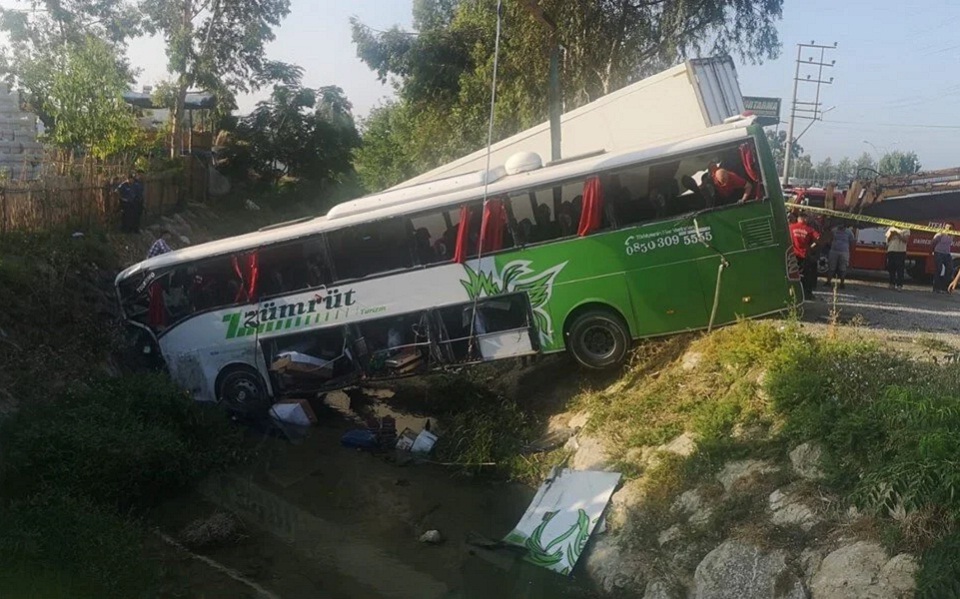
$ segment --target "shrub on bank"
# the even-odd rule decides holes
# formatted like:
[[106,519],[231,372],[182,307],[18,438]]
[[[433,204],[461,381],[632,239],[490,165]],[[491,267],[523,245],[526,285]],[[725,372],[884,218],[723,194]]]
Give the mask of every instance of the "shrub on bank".
[[0,565],[6,571],[50,571],[60,576],[71,590],[88,591],[95,596],[138,596],[151,580],[140,550],[142,530],[133,518],[209,474],[242,459],[242,431],[232,425],[221,409],[196,403],[160,375],[129,375],[115,379],[104,379],[76,387],[53,402],[26,402],[18,413],[0,422]]

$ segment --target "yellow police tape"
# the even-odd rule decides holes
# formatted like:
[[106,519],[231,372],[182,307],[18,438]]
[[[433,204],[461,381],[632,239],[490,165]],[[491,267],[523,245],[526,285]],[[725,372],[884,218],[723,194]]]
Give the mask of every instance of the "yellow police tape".
[[946,230],[919,224],[893,220],[859,214],[839,211],[824,208],[795,204],[787,204],[788,210],[795,211],[806,212],[861,222],[867,222],[884,226],[889,226],[916,231],[922,231],[934,233],[943,233],[955,236],[960,236],[960,230]]

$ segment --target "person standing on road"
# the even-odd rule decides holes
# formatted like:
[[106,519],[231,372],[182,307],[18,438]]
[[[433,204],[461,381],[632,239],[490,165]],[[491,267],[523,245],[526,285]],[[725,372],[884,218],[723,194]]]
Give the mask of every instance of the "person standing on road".
[[800,214],[796,222],[791,223],[789,227],[794,250],[800,266],[802,287],[806,298],[812,299],[817,275],[817,252],[815,248],[820,236],[816,230],[808,224],[806,215]]
[[949,223],[944,226],[944,231],[936,234],[932,240],[933,248],[933,253],[935,268],[933,289],[934,293],[947,293],[951,278],[953,274],[952,263],[951,248],[953,241],[953,236],[948,233],[953,228]]
[[887,229],[885,236],[887,248],[886,260],[889,277],[889,286],[891,289],[902,290],[903,286],[907,245],[910,234],[910,230],[891,227]]
[[839,278],[839,289],[844,289],[845,285],[845,278],[849,264],[851,251],[855,240],[855,236],[845,223],[840,222],[833,231],[833,236],[828,259],[827,284],[831,286],[834,275]]

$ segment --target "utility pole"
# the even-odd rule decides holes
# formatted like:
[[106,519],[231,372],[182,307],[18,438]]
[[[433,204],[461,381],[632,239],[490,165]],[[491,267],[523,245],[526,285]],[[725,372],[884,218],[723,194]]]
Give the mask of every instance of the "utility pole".
[[538,0],[525,0],[523,4],[536,20],[543,24],[548,30],[550,35],[549,80],[548,101],[551,142],[551,161],[561,160],[561,131],[562,97],[559,70],[559,64],[561,48],[558,29],[554,20],[545,14]]
[[[817,120],[822,120],[822,114],[827,111],[821,110],[820,94],[822,85],[829,85],[833,83],[834,77],[824,80],[823,73],[825,68],[832,68],[837,61],[826,62],[826,52],[837,49],[837,42],[829,46],[816,44],[814,40],[808,44],[798,43],[790,121],[788,125],[782,181],[783,185],[788,183],[792,156],[792,146]],[[798,100],[799,83],[816,83],[814,102]],[[810,124],[794,139],[795,123],[797,118],[811,120]],[[819,61],[815,61],[814,57],[810,56],[807,61],[802,61],[802,53],[804,49],[819,50]],[[805,78],[801,76],[801,67],[817,67],[815,79],[812,72],[807,74]]]

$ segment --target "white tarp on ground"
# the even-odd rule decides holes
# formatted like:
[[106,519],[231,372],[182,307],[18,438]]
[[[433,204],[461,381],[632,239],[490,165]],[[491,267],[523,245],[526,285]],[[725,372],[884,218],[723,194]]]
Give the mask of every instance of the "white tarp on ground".
[[526,560],[564,575],[570,574],[602,516],[604,510],[621,479],[621,473],[593,471],[560,470],[554,469],[539,490],[519,522],[505,538],[505,542],[527,549]]

